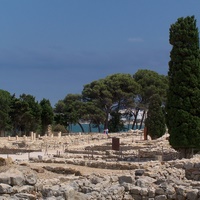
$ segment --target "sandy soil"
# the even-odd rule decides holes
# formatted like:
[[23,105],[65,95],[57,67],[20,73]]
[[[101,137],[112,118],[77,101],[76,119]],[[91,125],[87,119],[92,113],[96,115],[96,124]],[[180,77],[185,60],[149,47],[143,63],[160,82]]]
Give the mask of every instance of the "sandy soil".
[[[50,172],[46,170],[43,169],[44,166],[59,167],[68,168],[73,169],[77,171],[80,171],[81,174],[85,176],[89,175],[93,173],[103,175],[111,175],[122,174],[126,171],[120,170],[103,169],[97,168],[93,168],[85,166],[81,166],[69,164],[47,163],[34,163],[29,161],[29,158],[38,158],[38,156],[47,157],[50,155],[56,155],[57,151],[61,149],[57,149],[51,150],[53,149],[49,150],[48,151],[48,155],[46,153],[44,150],[40,152],[36,152],[17,154],[0,154],[0,157],[6,158],[8,157],[12,158],[12,160],[20,164],[26,165],[29,166],[37,171],[41,171],[38,173],[38,177],[43,179],[56,178],[63,176],[64,175],[59,175],[56,173]],[[111,142],[111,138],[104,137],[106,138],[101,139],[103,140],[90,142],[90,145],[100,145],[106,142]],[[79,143],[78,146],[81,148],[85,148],[83,147],[88,146],[88,142],[87,144],[83,144]],[[72,149],[76,149],[78,145],[72,145],[68,148]],[[43,170],[38,170],[41,169]]]
[[[74,169],[75,170],[80,171],[81,174],[85,176],[93,174],[93,173],[103,175],[114,175],[123,174],[129,172],[126,170],[115,170],[107,169],[93,168],[84,166],[80,166],[69,164],[65,164],[47,163],[31,163],[29,164],[32,169],[36,169],[40,168],[44,166],[59,167]],[[45,170],[44,173],[40,173],[38,174],[40,178],[58,178],[59,175],[55,173]],[[61,176],[63,176],[62,174]]]
[[[29,162],[29,157],[38,158],[38,156],[42,156],[44,158],[50,155],[55,155],[59,151],[62,153],[60,154],[64,153],[62,146],[67,141],[74,140],[74,142],[70,143],[71,144],[66,147],[71,150],[79,148],[82,149],[87,146],[95,145],[99,145],[112,142],[112,136],[116,136],[119,137],[121,136],[116,134],[114,135],[110,134],[109,138],[105,135],[100,134],[98,139],[96,135],[90,136],[91,135],[84,136],[84,135],[77,138],[70,136],[72,137],[65,137],[58,139],[57,137],[49,139],[49,142],[57,142],[57,144],[62,144],[57,146],[57,148],[52,149],[48,149],[47,153],[43,148],[43,151],[39,152],[35,152],[19,154],[8,154],[10,155],[4,154],[0,154],[0,157],[7,158],[7,157],[11,157],[13,161],[15,161],[21,164],[27,165],[39,172],[38,174],[40,178],[58,178],[59,174],[53,173],[43,169],[44,166],[58,167],[69,168],[79,171],[83,175],[89,175],[93,173],[104,175],[108,174],[111,175],[111,174],[116,175],[127,173],[129,171],[119,170],[103,169],[97,168],[93,168],[85,166],[80,166],[69,164],[46,163],[35,163]],[[132,144],[136,141],[142,141],[143,138],[142,135],[143,134],[135,136],[131,134],[126,137],[122,137],[120,138],[120,142],[124,142],[125,144],[130,143]],[[13,138],[9,140],[7,138],[3,138],[0,142],[0,146],[7,146],[12,143],[15,142],[15,138]],[[36,145],[42,141],[40,140],[36,140],[34,144]],[[82,137],[88,138],[84,140],[83,140]],[[23,140],[23,138],[20,139]]]

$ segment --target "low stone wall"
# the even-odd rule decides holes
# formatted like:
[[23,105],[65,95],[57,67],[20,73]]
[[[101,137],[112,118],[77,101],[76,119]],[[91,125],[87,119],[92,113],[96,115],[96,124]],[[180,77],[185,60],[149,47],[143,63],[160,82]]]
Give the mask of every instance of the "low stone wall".
[[83,193],[88,197],[85,199],[115,199],[132,200],[130,199],[139,200],[165,200],[170,199],[175,200],[180,199],[180,200],[184,199],[191,200],[200,199],[200,167],[199,158],[177,160],[166,162],[153,161],[147,162],[120,162],[90,161],[86,161],[82,159],[71,159],[55,158],[52,160],[43,160],[43,162],[48,162],[72,164],[86,166],[96,168],[113,169],[113,174],[115,173],[114,170],[124,170],[124,175],[119,175],[103,177],[94,174],[96,182],[92,184],[92,179],[94,182],[94,178],[88,177],[84,179],[75,181],[79,192]]
[[[43,168],[61,175],[53,179],[38,179],[36,172],[32,171],[28,166],[8,166],[0,175],[0,196],[6,199],[12,198],[15,199],[47,199],[51,198],[56,199],[76,199],[87,200],[102,199],[125,200],[185,200],[196,200],[200,199],[200,181],[188,180],[190,178],[199,179],[195,175],[199,173],[196,169],[200,169],[199,158],[179,160],[167,162],[161,162],[155,161],[143,163],[104,162],[96,162],[92,161],[84,162],[84,160],[69,160],[58,158],[56,158],[51,161],[54,162],[59,163],[63,162],[73,164],[86,165],[92,167],[109,168],[113,169],[112,174],[106,175],[92,174],[87,176],[83,176],[75,170],[68,169],[64,167],[55,167],[55,168],[47,166]],[[73,179],[69,179],[66,175],[73,173],[76,175]],[[114,169],[123,170],[119,175],[115,173]],[[43,162],[51,162],[48,160],[43,160]],[[44,171],[40,170],[40,174]]]
[[78,157],[72,158],[68,158],[70,159],[64,158],[55,157],[53,158],[45,158],[41,160],[42,159],[32,158],[33,163],[34,162],[55,163],[62,163],[78,165],[91,167],[105,169],[112,169],[133,170],[139,168],[143,169],[147,169],[149,167],[161,166],[165,166],[169,168],[183,169],[184,170],[186,174],[186,178],[189,180],[194,180],[199,181],[200,179],[200,165],[199,158],[187,159],[168,161],[159,161],[139,162],[134,162],[114,161],[108,162],[104,160],[88,160],[82,159],[77,156]]
[[19,148],[21,149],[17,148],[15,149],[13,148],[0,148],[1,155],[2,154],[9,154],[7,155],[12,154],[26,153],[33,152],[39,152],[42,150],[32,150],[24,148]]
[[181,162],[181,161],[176,163],[172,162],[176,168],[180,169],[184,169],[185,171],[185,177],[189,180],[200,181],[200,163],[198,158],[196,158],[195,161],[191,160],[191,162]]

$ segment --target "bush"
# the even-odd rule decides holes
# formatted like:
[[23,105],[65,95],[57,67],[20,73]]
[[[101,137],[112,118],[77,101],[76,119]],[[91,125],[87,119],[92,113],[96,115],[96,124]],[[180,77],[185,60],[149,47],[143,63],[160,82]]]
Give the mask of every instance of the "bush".
[[158,94],[154,94],[150,99],[149,108],[147,114],[147,118],[145,122],[145,126],[147,127],[148,135],[150,135],[152,139],[156,139],[160,137],[165,134],[166,129],[165,126],[165,118],[161,105],[161,99],[159,95]]
[[52,130],[55,132],[59,132],[66,133],[68,132],[66,128],[64,128],[66,127],[60,124],[56,124],[55,127],[54,125]]

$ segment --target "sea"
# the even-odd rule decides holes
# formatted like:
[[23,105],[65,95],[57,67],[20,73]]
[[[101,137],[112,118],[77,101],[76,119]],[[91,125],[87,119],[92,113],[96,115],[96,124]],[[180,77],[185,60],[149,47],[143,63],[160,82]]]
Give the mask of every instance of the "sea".
[[[82,132],[82,131],[79,125],[77,124],[73,125],[75,124],[71,124],[68,128],[69,132],[72,133],[77,133]],[[124,130],[120,131],[122,132],[126,132],[131,129],[132,129],[132,124],[127,124],[125,125],[124,126]],[[83,124],[82,125],[85,133],[86,133],[90,132],[89,124],[85,124],[87,123]],[[98,127],[97,129],[94,125],[92,125],[91,123],[91,132],[93,133],[99,133]],[[103,133],[104,131],[104,126],[102,125],[100,125],[100,132]],[[139,129],[140,125],[135,125],[134,128],[134,130]],[[142,130],[144,127],[145,126],[142,126]]]

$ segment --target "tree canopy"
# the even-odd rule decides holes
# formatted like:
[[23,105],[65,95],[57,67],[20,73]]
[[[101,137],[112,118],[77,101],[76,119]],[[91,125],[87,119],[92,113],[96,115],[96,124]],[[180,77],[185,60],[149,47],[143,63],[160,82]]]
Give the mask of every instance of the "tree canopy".
[[11,108],[10,115],[13,127],[13,130],[15,134],[17,133],[22,134],[20,133],[29,134],[30,131],[37,131],[39,127],[41,118],[41,109],[39,104],[32,95],[21,94],[19,98],[16,98],[14,95],[11,102]]
[[11,129],[10,124],[10,116],[9,116],[11,100],[11,96],[10,93],[4,90],[0,90],[0,131],[3,132],[4,135],[5,131]]
[[[170,54],[169,69],[168,73],[169,79],[169,89],[167,95],[166,115],[167,123],[170,135],[170,144],[175,148],[181,149],[182,152],[190,151],[192,147],[200,147],[200,80],[200,62],[199,39],[199,35],[198,30],[194,16],[189,16],[185,18],[179,18],[175,23],[171,25],[170,30],[170,38],[169,40],[172,47]],[[184,156],[186,156],[187,152]]]
[[164,112],[161,106],[162,106],[162,102],[160,96],[161,95],[155,94],[150,97],[150,99],[149,106],[147,114],[147,118],[145,122],[145,126],[146,126],[148,131],[148,135],[150,135],[152,139],[156,139],[160,137],[164,134],[166,130],[165,121],[165,117]]
[[54,115],[53,110],[51,106],[50,101],[48,99],[44,99],[44,98],[40,101],[41,113],[41,120],[42,132],[43,136],[47,130],[48,126],[48,125],[53,124]]
[[141,86],[141,90],[139,94],[138,93],[139,102],[141,107],[148,107],[147,103],[148,104],[152,95],[157,94],[159,94],[163,103],[166,102],[166,98],[168,86],[168,78],[167,76],[158,74],[157,72],[145,69],[140,69],[142,70],[138,70],[133,76],[133,77],[137,83]]
[[133,105],[134,99],[139,92],[140,88],[140,87],[131,76],[130,74],[113,74],[115,75],[108,76],[104,79],[101,79],[97,81],[93,81],[92,83],[85,85],[82,93],[85,101],[89,101],[92,102],[104,112],[105,114],[104,129],[108,128],[109,114],[115,110],[117,113],[120,109],[125,108],[128,106]]
[[[13,131],[12,135],[20,135],[24,134],[28,135],[32,131],[42,134],[46,133],[46,128],[50,123],[57,130],[64,130],[70,124],[80,124],[83,133],[85,131],[80,123],[89,122],[89,130],[91,130],[91,125],[100,130],[101,125],[103,124],[105,129],[109,128],[110,131],[116,132],[124,130],[124,123],[122,120],[122,114],[124,118],[126,113],[131,120],[134,113],[132,109],[138,109],[138,97],[140,97],[142,103],[148,103],[150,96],[158,91],[165,90],[165,76],[162,77],[156,73],[148,70],[140,70],[134,75],[120,73],[107,76],[103,79],[95,80],[90,83],[85,85],[81,94],[67,94],[63,100],[59,100],[53,109],[48,99],[43,99],[39,103],[34,96],[27,94],[21,94],[18,99],[15,95],[10,96],[9,92],[1,90],[0,93],[1,110],[0,115],[0,131],[4,132],[7,130]],[[164,95],[164,91],[159,93]],[[149,80],[148,84],[144,83]],[[124,112],[125,109],[128,113]],[[146,80],[145,77],[149,77]],[[137,117],[135,117],[136,122]]]

